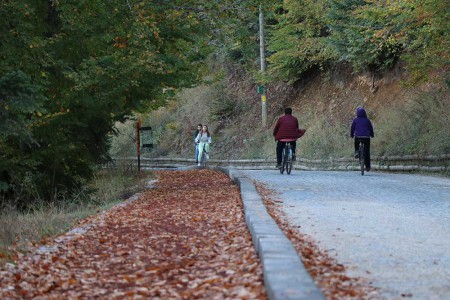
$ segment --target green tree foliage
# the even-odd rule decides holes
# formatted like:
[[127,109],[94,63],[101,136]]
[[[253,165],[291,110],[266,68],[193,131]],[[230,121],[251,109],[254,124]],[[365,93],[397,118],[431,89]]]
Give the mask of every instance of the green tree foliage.
[[449,72],[450,60],[450,2],[445,0],[416,1],[410,1],[403,0],[399,1],[391,1],[387,3],[374,3],[372,10],[376,10],[382,12],[386,15],[386,19],[390,20],[390,26],[383,31],[379,32],[375,32],[375,35],[384,35],[402,45],[403,50],[402,57],[406,62],[412,83],[431,79],[436,70],[440,71],[443,70],[447,72],[447,80],[450,80]]
[[263,7],[265,24],[276,22],[275,17],[276,8],[280,6],[280,0],[225,0],[221,1],[212,1],[208,8],[208,13],[207,17],[213,29],[213,35],[210,42],[216,46],[215,57],[225,58],[230,61],[239,63],[247,67],[248,70],[252,70],[259,65],[259,20],[260,6]]
[[304,72],[314,66],[322,66],[340,62],[350,63],[356,71],[382,71],[390,69],[400,60],[404,61],[413,81],[426,80],[432,70],[443,70],[448,72],[449,62],[450,2],[443,0],[420,1],[398,0],[391,1],[371,0],[320,0],[318,1],[284,1],[277,18],[277,24],[270,29],[269,49],[273,52],[269,58],[272,70],[283,78],[296,79]]
[[327,64],[334,59],[335,54],[327,42],[327,38],[330,33],[327,24],[327,20],[324,15],[325,6],[323,1],[314,1],[310,0],[302,1],[295,1],[289,0],[284,2],[282,9],[280,9],[280,13],[276,15],[277,23],[271,29],[271,36],[268,49],[274,53],[269,57],[269,61],[273,66],[272,71],[284,78],[295,80],[301,77],[303,73],[315,67],[320,67]]
[[256,60],[258,56],[259,47],[258,37],[259,23],[258,18],[260,1],[250,0],[251,1],[229,0],[224,1],[216,1],[216,4],[211,8],[211,12],[209,16],[211,24],[214,28],[213,36],[211,42],[217,46],[216,57],[221,56],[225,56],[231,61],[240,63],[244,65],[248,65],[250,69],[255,66]]
[[374,9],[380,1],[374,1],[371,3],[367,1],[355,0],[329,0],[330,6],[327,14],[330,22],[330,27],[332,34],[329,40],[330,44],[338,51],[340,60],[350,62],[357,71],[367,70],[374,71],[386,70],[392,67],[398,59],[401,50],[401,46],[396,40],[391,38],[390,30],[391,22],[384,10]]
[[114,121],[122,121],[134,112],[157,108],[165,103],[168,89],[190,86],[199,80],[200,63],[208,51],[207,41],[209,29],[201,20],[198,1],[105,1],[93,0],[43,1],[20,0],[1,2],[0,7],[0,26],[3,33],[0,38],[2,59],[0,63],[0,112],[2,133],[0,137],[0,188],[6,198],[21,197],[24,204],[36,197],[48,200],[57,199],[59,195],[74,191],[92,175],[92,166],[106,160],[109,145],[108,134],[114,130]]
[[[39,118],[45,111],[41,105],[44,99],[40,87],[34,84],[29,76],[20,71],[13,71],[5,74],[0,79],[0,152],[1,156],[0,165],[0,191],[4,192],[9,190],[15,184],[20,184],[21,180],[26,177],[27,172],[35,168],[36,162],[31,159],[29,153],[25,154],[26,150],[35,147],[39,145],[38,141],[32,136],[31,129],[40,123]],[[14,173],[9,171],[14,169]]]
[[[371,70],[382,70],[391,68],[400,57],[406,62],[409,73],[414,81],[426,79],[430,71],[443,68],[448,69],[449,59],[450,3],[444,0],[420,1],[409,1],[404,0],[390,1],[369,0],[365,1],[351,1],[354,6],[348,6],[349,1],[333,0],[331,6],[330,15],[334,36],[331,40],[333,44],[340,46],[340,50],[357,69],[363,69],[368,66]],[[348,18],[342,17],[344,22],[340,21],[339,14],[348,15]],[[350,16],[346,9],[352,9]],[[343,48],[341,42],[345,41]]]
[[40,124],[42,115],[46,113],[44,106],[45,98],[45,84],[41,79],[39,65],[44,62],[45,53],[42,47],[44,43],[45,27],[39,20],[42,16],[40,10],[22,1],[14,1],[12,2],[1,2],[0,7],[0,29],[2,33],[0,37],[1,56],[0,63],[0,191],[4,196],[9,197],[13,195],[13,190],[17,194],[22,194],[29,174],[36,170],[39,163],[32,158],[30,149],[39,147],[39,141],[32,132],[34,128]]

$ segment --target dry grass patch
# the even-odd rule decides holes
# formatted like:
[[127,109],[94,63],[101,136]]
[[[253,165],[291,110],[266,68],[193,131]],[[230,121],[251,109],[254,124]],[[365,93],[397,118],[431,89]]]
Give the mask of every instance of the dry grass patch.
[[91,195],[80,193],[79,198],[62,201],[55,203],[47,203],[39,202],[31,206],[25,211],[19,211],[12,209],[4,209],[0,214],[0,265],[12,260],[20,253],[26,252],[37,244],[42,242],[50,237],[61,234],[69,229],[79,220],[91,215],[107,209],[127,198],[139,190],[144,189],[145,179],[150,174],[143,174],[140,179],[128,173],[117,171],[102,171],[97,174],[95,179],[89,188],[95,191]]

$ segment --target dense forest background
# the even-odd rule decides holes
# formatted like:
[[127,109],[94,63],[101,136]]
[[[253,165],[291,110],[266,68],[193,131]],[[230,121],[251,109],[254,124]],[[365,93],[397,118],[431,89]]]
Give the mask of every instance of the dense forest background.
[[[0,45],[0,190],[2,203],[13,203],[19,207],[36,200],[57,201],[75,193],[91,179],[98,165],[108,161],[111,155],[130,155],[133,151],[133,127],[137,115],[141,113],[144,122],[152,125],[157,146],[149,155],[192,155],[191,135],[195,124],[207,122],[214,133],[214,148],[218,157],[257,157],[273,155],[270,126],[286,105],[292,106],[309,133],[302,140],[303,155],[314,157],[345,154],[347,125],[357,104],[367,106],[380,134],[374,149],[381,154],[449,154],[450,109],[449,90],[450,3],[444,0],[416,1],[339,0],[293,1],[195,1],[144,1],[130,0],[92,1],[18,0],[0,2]],[[261,8],[264,13],[267,70],[263,75],[259,70],[259,31],[258,16]],[[260,100],[255,88],[265,84],[268,92],[268,129],[260,126]]]

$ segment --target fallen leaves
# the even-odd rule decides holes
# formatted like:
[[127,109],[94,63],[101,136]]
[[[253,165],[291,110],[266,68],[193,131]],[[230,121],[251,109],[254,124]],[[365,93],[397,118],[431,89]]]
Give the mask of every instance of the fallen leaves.
[[117,299],[266,299],[261,267],[245,223],[239,190],[224,173],[207,170],[169,171],[158,172],[159,179],[154,188],[140,195],[138,199],[125,205],[119,205],[107,212],[83,220],[79,225],[83,229],[59,237],[46,245],[45,249],[19,258],[15,267],[8,266],[0,270],[0,298],[15,299],[31,298],[58,299],[92,298]]

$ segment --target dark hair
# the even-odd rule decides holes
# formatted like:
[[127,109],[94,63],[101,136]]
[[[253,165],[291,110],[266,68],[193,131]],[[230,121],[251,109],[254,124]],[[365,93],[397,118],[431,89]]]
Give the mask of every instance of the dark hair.
[[284,110],[285,114],[289,114],[290,116],[292,113],[292,108],[288,107],[286,109],[285,107],[285,112]]
[[198,126],[202,127],[202,124],[198,124],[197,127],[200,127]]
[[207,129],[207,131],[206,132],[208,137],[210,137],[211,136],[209,130],[208,126],[205,124],[202,126],[201,134],[203,131],[203,127],[206,127]]

